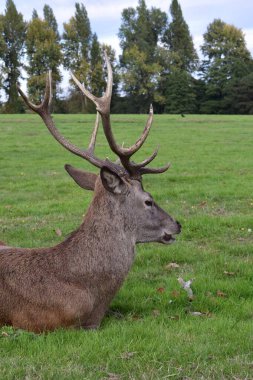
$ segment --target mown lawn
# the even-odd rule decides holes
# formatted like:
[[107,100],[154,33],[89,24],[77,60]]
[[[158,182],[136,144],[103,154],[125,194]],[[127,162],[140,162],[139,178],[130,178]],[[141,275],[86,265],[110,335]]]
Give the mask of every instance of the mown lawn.
[[[150,137],[136,159],[144,159],[159,143],[160,149],[154,165],[162,165],[168,161],[172,161],[172,168],[164,174],[144,176],[144,186],[152,194],[159,204],[180,221],[183,227],[182,233],[174,245],[166,246],[155,244],[138,245],[135,263],[123,287],[112,303],[110,311],[98,331],[60,330],[48,334],[36,335],[5,327],[0,330],[0,379],[7,379],[81,379],[138,380],[177,379],[253,379],[253,116],[219,116],[191,115],[184,118],[180,116],[156,115]],[[57,243],[79,225],[93,194],[81,190],[68,176],[62,167],[67,163],[96,171],[85,162],[67,152],[55,142],[36,115],[0,115],[0,239],[16,246],[49,246]],[[95,115],[55,115],[55,121],[64,135],[80,146],[86,146]],[[112,115],[113,127],[118,141],[127,144],[133,142],[141,132],[146,119],[144,115]],[[192,286],[195,297],[191,303],[177,281],[178,276],[186,280],[194,278]],[[113,158],[100,131],[96,152],[100,156]]]

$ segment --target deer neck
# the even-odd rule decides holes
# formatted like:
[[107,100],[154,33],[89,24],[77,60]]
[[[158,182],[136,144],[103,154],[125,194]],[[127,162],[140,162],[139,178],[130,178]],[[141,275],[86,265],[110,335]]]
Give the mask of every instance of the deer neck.
[[80,228],[84,230],[88,229],[90,234],[94,235],[101,242],[104,240],[111,248],[116,246],[116,242],[118,243],[116,250],[123,246],[135,246],[135,233],[136,227],[128,211],[124,205],[124,202],[120,202],[115,196],[107,192],[102,192],[104,193],[95,195],[82,224]]
[[110,270],[120,272],[125,275],[129,270],[133,261],[135,253],[135,226],[130,217],[122,208],[120,202],[108,193],[102,193],[104,194],[96,193],[91,204],[80,227],[65,241],[61,245],[71,262],[71,266],[80,269],[86,266],[85,270],[92,270],[92,267],[106,271]]

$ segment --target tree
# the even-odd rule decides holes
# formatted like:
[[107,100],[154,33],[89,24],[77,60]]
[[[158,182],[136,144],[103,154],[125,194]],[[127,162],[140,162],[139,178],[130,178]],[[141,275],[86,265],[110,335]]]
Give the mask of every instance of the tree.
[[[90,25],[90,23],[86,9],[83,4],[76,3],[75,6],[76,9],[74,17],[71,17],[68,23],[64,23],[63,43],[64,61],[64,67],[72,70],[76,74],[81,75],[80,80],[82,81],[86,81],[86,75],[88,67],[88,59],[92,35]],[[84,74],[83,69],[86,69]]]
[[193,77],[188,73],[184,70],[180,70],[176,68],[168,75],[166,82],[166,89],[164,94],[166,101],[164,109],[165,113],[179,114],[190,113],[195,113],[197,110],[196,98],[196,94]]
[[39,17],[38,13],[36,9],[33,9],[32,14],[32,19],[34,19],[39,18]]
[[177,0],[173,0],[170,7],[171,21],[165,31],[162,40],[165,46],[169,50],[171,54],[170,56],[171,60],[170,65],[177,67],[177,69],[183,70],[189,73],[191,73],[196,70],[198,62],[198,56],[194,47],[193,41],[190,33],[189,28],[183,17],[182,10]]
[[89,82],[90,89],[93,94],[97,96],[102,96],[102,92],[104,87],[105,87],[105,82],[103,76],[103,65],[102,52],[101,47],[96,34],[93,34],[91,43],[90,56],[90,84]]
[[235,114],[249,114],[253,115],[253,69],[251,73],[241,78],[235,80],[227,86],[226,91],[225,89],[224,103],[229,112]]
[[[71,70],[78,78],[78,79],[88,87],[89,87],[89,52],[91,43],[92,35],[90,25],[90,23],[86,9],[83,4],[78,3],[74,4],[76,9],[74,17],[71,17],[68,23],[64,23],[63,42],[62,47],[63,49],[64,59],[63,63],[65,68]],[[81,104],[82,112],[85,108],[85,101],[82,94],[78,91]]]
[[203,61],[201,71],[206,84],[206,99],[202,106],[202,111],[209,113],[225,113],[230,112],[228,102],[224,100],[227,86],[235,80],[242,78],[250,73],[252,66],[252,59],[246,45],[245,39],[242,31],[234,26],[226,23],[219,19],[216,19],[208,26],[207,31],[204,35],[204,42],[201,48],[203,54],[205,58]]
[[54,96],[56,96],[56,85],[61,79],[59,68],[62,60],[62,55],[61,50],[56,33],[49,25],[47,21],[42,20],[39,18],[33,18],[28,25],[26,42],[27,56],[28,59],[27,72],[29,76],[28,81],[28,93],[34,103],[41,101],[45,87],[45,77],[48,70],[52,70]]
[[197,107],[196,100],[196,92],[195,81],[191,74],[197,69],[198,58],[188,26],[183,17],[181,8],[177,0],[172,0],[170,8],[171,21],[169,22],[162,39],[164,44],[162,53],[160,56],[160,61],[163,68],[161,74],[160,87],[160,91],[164,98],[164,112],[175,113],[191,113],[196,112]]
[[48,5],[44,5],[43,9],[44,19],[48,24],[53,31],[54,31],[57,38],[57,41],[60,41],[60,36],[58,30],[58,25],[55,16],[53,12],[53,9]]
[[167,17],[165,13],[155,8],[148,9],[144,0],[139,0],[137,8],[128,8],[123,10],[122,15],[122,23],[119,32],[120,44],[123,51],[120,61],[123,83],[123,89],[131,102],[129,112],[147,112],[150,104],[156,100],[156,95],[159,79],[159,75],[161,68],[157,60],[157,46],[166,25]]
[[19,99],[16,85],[20,77],[23,64],[22,59],[24,55],[24,48],[26,29],[26,23],[24,22],[22,14],[18,12],[14,3],[12,0],[7,0],[6,5],[5,14],[1,18],[2,39],[0,41],[0,48],[1,70],[3,74],[3,88],[7,97],[7,102],[5,106],[5,112],[14,113],[23,112],[23,103]]
[[[3,15],[0,15],[0,69],[1,67],[1,59],[3,56],[5,49],[5,42],[3,36]],[[3,86],[3,77],[2,70],[0,70],[0,90],[2,90]]]

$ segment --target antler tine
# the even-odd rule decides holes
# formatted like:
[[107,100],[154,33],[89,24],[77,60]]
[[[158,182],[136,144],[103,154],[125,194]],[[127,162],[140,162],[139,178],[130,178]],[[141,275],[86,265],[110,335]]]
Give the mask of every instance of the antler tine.
[[157,156],[159,147],[157,147],[154,152],[153,152],[151,156],[139,163],[135,163],[133,162],[131,163],[134,167],[136,169],[144,167],[154,160],[155,157]]
[[108,56],[106,52],[106,50],[104,50],[104,54],[107,68],[107,75],[108,73],[107,82],[107,86],[105,94],[106,98],[111,100],[112,93],[113,81],[113,76],[112,67],[108,58]]
[[24,100],[28,107],[34,111],[35,112],[41,114],[46,107],[50,107],[51,106],[52,98],[52,74],[51,69],[48,73],[46,80],[46,86],[44,98],[40,105],[35,105],[35,104],[31,102],[18,85],[17,86],[18,91]]
[[168,164],[160,168],[147,168],[143,167],[139,169],[139,173],[140,175],[147,174],[158,174],[163,173],[169,169],[171,165],[169,162]]
[[50,113],[50,107],[52,99],[52,79],[51,72],[50,70],[47,77],[45,95],[43,100],[40,105],[36,105],[29,101],[28,98],[18,86],[18,90],[20,94],[29,108],[40,115],[49,131],[58,142],[64,147],[68,150],[76,155],[81,157],[85,159],[97,167],[100,168],[106,164],[106,161],[95,157],[93,154],[95,146],[96,138],[97,133],[99,125],[99,118],[97,114],[97,116],[95,124],[89,145],[88,149],[84,150],[79,148],[67,140],[61,134],[55,126],[54,122]]
[[85,88],[83,84],[82,85],[78,79],[77,79],[73,73],[71,73],[71,76],[73,80],[79,88],[84,95],[92,101],[93,101],[97,108],[98,106],[98,102],[99,98],[98,98],[92,94]]
[[148,119],[145,127],[141,136],[131,147],[125,148],[120,148],[120,152],[121,154],[130,158],[132,155],[138,151],[145,141],[149,133],[150,129],[152,125],[153,119],[153,108],[151,104],[150,106],[150,110]]
[[94,128],[91,138],[90,143],[88,149],[89,152],[93,154],[94,152],[96,140],[98,130],[99,126],[99,120],[100,116],[98,112],[97,111],[95,124]]

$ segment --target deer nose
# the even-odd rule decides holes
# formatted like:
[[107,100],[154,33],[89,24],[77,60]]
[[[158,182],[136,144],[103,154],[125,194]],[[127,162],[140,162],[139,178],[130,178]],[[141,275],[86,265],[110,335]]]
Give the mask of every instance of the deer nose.
[[178,229],[178,233],[182,232],[181,231],[182,226],[181,225],[177,220],[176,222]]

